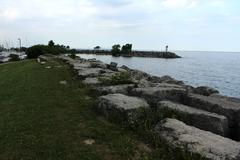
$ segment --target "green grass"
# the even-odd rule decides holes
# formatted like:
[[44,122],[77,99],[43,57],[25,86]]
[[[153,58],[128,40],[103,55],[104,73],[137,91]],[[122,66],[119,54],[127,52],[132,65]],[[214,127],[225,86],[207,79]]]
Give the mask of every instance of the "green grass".
[[[74,78],[74,76],[66,66],[58,62],[49,62],[45,65],[41,65],[32,60],[0,65],[0,159],[7,160],[60,160],[68,159],[92,160],[105,159],[107,160],[146,159],[151,156],[139,147],[139,142],[134,134],[108,122],[93,111],[94,101],[89,95],[91,95],[90,90],[82,85],[80,81]],[[82,142],[88,139],[94,139],[96,142],[92,145],[87,145]],[[58,83],[64,79],[68,82],[66,86]],[[48,69],[44,68],[47,66],[51,66],[54,68]],[[62,66],[61,68],[52,66]]]
[[[173,159],[193,159],[187,154],[168,149],[165,145],[163,145],[157,137],[152,137],[151,133],[140,131],[133,132],[116,124],[113,124],[107,121],[94,110],[95,102],[94,94],[78,80],[67,66],[60,62],[54,61],[49,61],[46,65],[42,65],[33,60],[26,60],[28,61],[16,62],[0,65],[0,160],[132,160],[155,160],[164,159],[168,160]],[[154,145],[155,149],[151,149],[151,152],[146,148],[144,143],[149,142]],[[83,141],[92,139],[96,142],[92,145],[86,145]],[[66,85],[58,83],[63,80],[67,81]],[[46,69],[45,66],[51,66],[51,69]]]

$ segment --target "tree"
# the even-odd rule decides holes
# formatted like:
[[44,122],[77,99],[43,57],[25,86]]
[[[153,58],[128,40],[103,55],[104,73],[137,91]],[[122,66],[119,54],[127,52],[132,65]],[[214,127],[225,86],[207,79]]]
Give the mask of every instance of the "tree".
[[123,45],[122,48],[121,53],[124,54],[130,54],[132,51],[132,44],[125,44],[127,45]]
[[111,52],[113,56],[117,56],[120,55],[121,49],[120,51],[121,46],[118,44],[114,45],[113,44]]
[[54,40],[50,40],[48,43],[49,48],[50,47],[52,47],[56,44],[52,41]]
[[100,46],[96,46],[95,48],[94,46],[94,50],[100,50],[102,48]]
[[46,54],[46,49],[47,47],[43,45],[34,45],[36,46],[29,47],[26,52],[27,56],[27,57],[31,59],[32,58],[36,58],[40,55]]

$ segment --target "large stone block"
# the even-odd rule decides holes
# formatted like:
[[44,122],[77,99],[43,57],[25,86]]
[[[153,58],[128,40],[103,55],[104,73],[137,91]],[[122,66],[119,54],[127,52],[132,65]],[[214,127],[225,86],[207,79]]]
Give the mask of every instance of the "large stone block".
[[189,125],[191,125],[203,130],[210,131],[216,134],[218,134],[222,136],[229,136],[228,119],[224,116],[194,108],[188,106],[175,103],[168,101],[162,101],[158,103],[158,107],[161,113],[163,113],[166,117],[170,118],[174,115],[174,118],[178,119]]
[[97,87],[96,89],[97,93],[101,95],[112,94],[119,93],[127,95],[129,92],[129,90],[133,89],[135,85],[133,84],[124,84],[122,85],[106,86],[101,87]]
[[191,153],[192,154],[197,154],[204,158],[214,160],[239,160],[240,158],[240,143],[237,142],[232,140],[212,133],[207,131],[204,131],[194,127],[186,125],[186,124],[178,120],[174,119],[166,119],[162,121],[155,127],[155,132],[165,143],[169,145],[169,147],[176,149],[180,149],[184,152],[187,151]]
[[181,86],[172,84],[159,84],[159,85],[155,87],[137,88],[136,88],[130,91],[131,95],[140,97],[145,98],[148,102],[152,104],[156,104],[160,101],[165,100],[169,100],[177,102],[181,102],[182,98],[187,94],[187,92],[185,88]]
[[219,96],[206,96],[195,94],[188,94],[184,99],[184,104],[200,109],[215,113],[222,115],[223,115],[228,118],[230,130],[231,132],[231,137],[234,139],[240,140],[240,128],[239,124],[240,118],[240,104],[238,100],[228,98]]
[[98,109],[109,119],[111,119],[120,122],[124,124],[129,124],[131,125],[138,121],[138,112],[139,114],[141,110],[145,108],[149,108],[149,106],[147,102],[143,99],[135,97],[128,96],[121,94],[110,94],[108,95],[102,96],[98,98]]

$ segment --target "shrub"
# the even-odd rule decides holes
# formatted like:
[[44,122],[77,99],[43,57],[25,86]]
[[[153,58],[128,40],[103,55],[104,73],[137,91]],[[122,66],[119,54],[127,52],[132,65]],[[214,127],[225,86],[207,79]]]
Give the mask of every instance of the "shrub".
[[131,76],[129,72],[120,72],[122,73],[118,73],[114,75],[109,78],[99,78],[100,81],[105,84],[110,85],[126,84],[128,84],[132,83],[131,78]]
[[36,58],[41,55],[48,53],[47,52],[46,46],[42,45],[37,45],[33,46],[27,49],[27,52],[26,50],[27,57],[31,59],[32,58]]
[[19,61],[20,60],[19,55],[14,54],[10,54],[9,57],[10,57],[10,61]]

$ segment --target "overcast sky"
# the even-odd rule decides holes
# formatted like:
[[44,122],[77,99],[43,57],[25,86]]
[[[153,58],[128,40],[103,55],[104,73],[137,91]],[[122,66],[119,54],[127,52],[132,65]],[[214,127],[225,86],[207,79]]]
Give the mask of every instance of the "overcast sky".
[[23,45],[46,44],[48,40],[52,39],[58,43],[69,45],[78,48],[92,48],[97,45],[99,45],[105,48],[109,48],[114,44],[132,43],[134,49],[157,50],[163,49],[165,45],[169,45],[170,50],[211,50],[234,51],[240,51],[240,0],[0,0],[0,43],[4,43],[8,42],[12,45],[17,45],[17,38],[21,37]]

